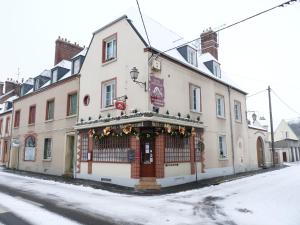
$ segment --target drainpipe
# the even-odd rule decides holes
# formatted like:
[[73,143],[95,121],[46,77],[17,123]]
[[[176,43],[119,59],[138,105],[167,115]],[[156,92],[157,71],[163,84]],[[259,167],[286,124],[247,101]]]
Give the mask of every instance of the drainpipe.
[[235,150],[234,146],[233,129],[233,124],[232,115],[231,98],[231,88],[232,87],[228,86],[229,103],[229,107],[230,121],[231,138],[232,152],[232,159],[233,173],[236,174],[235,165]]
[[[76,179],[76,173],[77,175],[76,171],[77,167],[76,163],[77,159],[77,144],[78,136],[78,132],[79,131],[75,130],[74,141],[73,158],[73,179]],[[79,74],[77,78],[79,80],[78,83],[78,87],[77,108],[77,117],[76,124],[79,120],[79,104],[80,100],[79,102],[80,96],[80,78],[81,74]],[[74,130],[74,127],[73,128]]]

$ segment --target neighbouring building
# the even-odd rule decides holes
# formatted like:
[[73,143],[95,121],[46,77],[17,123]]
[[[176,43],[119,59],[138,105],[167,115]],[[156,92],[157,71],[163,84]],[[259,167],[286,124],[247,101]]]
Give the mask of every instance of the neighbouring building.
[[281,121],[274,133],[274,144],[278,157],[278,159],[280,163],[285,162],[291,162],[300,161],[300,141],[299,143],[300,137],[300,120],[298,119],[296,120],[287,121],[283,120]]
[[201,52],[199,53],[197,45],[185,43],[183,38],[148,17],[144,17],[150,43],[149,44],[139,15],[135,12],[128,13],[94,32],[86,57],[80,72],[79,105],[78,123],[75,127],[78,133],[76,176],[83,179],[88,179],[139,188],[157,188],[185,183],[212,177],[220,176],[257,169],[262,165],[257,159],[257,140],[262,141],[261,145],[265,146],[265,130],[259,130],[253,127],[248,128],[246,116],[246,93],[233,83],[221,68],[218,59],[218,35],[210,29],[201,34]]
[[37,76],[30,79],[21,85],[21,96],[13,102],[13,111],[14,119],[12,131],[11,167],[23,170],[58,175],[73,175],[74,155],[74,151],[76,144],[76,136],[74,126],[77,120],[79,81],[79,70],[82,64],[86,51],[87,50],[77,44],[73,44],[65,39],[58,38],[56,42],[55,59],[56,64],[50,70],[45,70]]
[[[0,165],[8,166],[9,162],[10,151],[11,141],[11,127],[12,119],[13,101],[18,98],[20,85],[17,81],[13,81],[12,79],[8,79],[7,81],[3,82],[0,83],[0,94],[1,92],[0,101]],[[3,91],[4,88],[4,93]]]

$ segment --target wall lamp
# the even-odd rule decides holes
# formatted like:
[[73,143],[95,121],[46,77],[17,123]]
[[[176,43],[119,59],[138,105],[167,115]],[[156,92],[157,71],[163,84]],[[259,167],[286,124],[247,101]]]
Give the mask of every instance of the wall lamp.
[[139,72],[137,68],[135,67],[133,67],[130,72],[131,79],[136,83],[143,87],[144,86],[145,93],[146,91],[147,93],[146,82],[141,82],[137,80],[138,78]]

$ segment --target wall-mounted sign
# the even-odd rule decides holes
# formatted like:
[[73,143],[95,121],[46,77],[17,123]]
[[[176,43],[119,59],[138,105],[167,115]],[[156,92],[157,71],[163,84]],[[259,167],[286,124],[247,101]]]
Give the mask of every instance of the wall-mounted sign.
[[116,102],[115,100],[115,108],[119,110],[125,110],[126,108],[126,102],[121,100],[117,100]]
[[164,105],[164,95],[165,97],[164,88],[164,83],[163,85],[164,80],[156,77],[154,76],[150,76],[150,83],[149,81],[150,87],[150,95],[151,103],[155,106],[159,107],[163,107]]

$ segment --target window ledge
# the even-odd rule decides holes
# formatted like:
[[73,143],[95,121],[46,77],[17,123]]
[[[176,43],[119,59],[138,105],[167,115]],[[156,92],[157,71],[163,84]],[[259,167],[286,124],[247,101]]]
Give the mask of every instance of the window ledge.
[[227,118],[224,116],[218,116],[217,114],[217,118],[220,119],[226,120],[225,119]]
[[236,123],[242,124],[242,121],[238,120],[235,120]]
[[115,110],[115,107],[114,106],[111,106],[103,108],[99,111],[103,112],[113,110]]
[[77,117],[77,114],[73,114],[75,115],[68,115],[67,114],[66,119]]
[[45,120],[45,123],[53,122],[55,120],[53,119],[48,119],[50,120]]
[[199,114],[202,115],[204,113],[202,111],[198,112],[200,111],[197,111],[190,109],[190,112],[193,113]]
[[227,161],[228,159],[228,157],[223,157],[225,158],[219,158],[219,161]]
[[52,160],[52,158],[47,158],[49,159],[44,159],[41,161],[46,162],[51,162]]
[[118,58],[116,58],[106,61],[102,62],[102,66],[105,66],[118,60],[116,59]]
[[34,126],[36,124],[34,123],[30,123],[32,124],[28,124],[28,126]]

